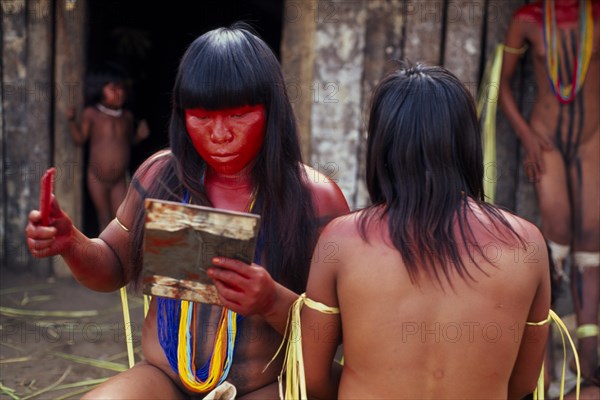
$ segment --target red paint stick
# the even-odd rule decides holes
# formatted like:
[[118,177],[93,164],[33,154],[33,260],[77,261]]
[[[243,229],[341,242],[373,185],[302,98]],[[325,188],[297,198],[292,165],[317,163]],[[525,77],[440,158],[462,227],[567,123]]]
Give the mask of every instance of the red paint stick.
[[50,217],[51,197],[53,190],[56,168],[51,166],[44,174],[41,179],[40,200],[40,210],[42,218],[42,223],[44,226],[48,226],[50,221]]

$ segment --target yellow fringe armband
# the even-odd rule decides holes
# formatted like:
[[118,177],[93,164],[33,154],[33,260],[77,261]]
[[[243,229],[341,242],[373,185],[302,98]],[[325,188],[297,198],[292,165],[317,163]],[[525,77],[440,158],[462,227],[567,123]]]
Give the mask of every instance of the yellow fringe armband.
[[527,50],[528,49],[528,45],[526,44],[520,48],[515,48],[504,45],[503,46],[503,50],[509,54],[520,55],[524,54]]
[[500,77],[505,46],[501,44],[496,47],[493,58],[487,64],[482,82],[477,95],[477,114],[482,126],[483,157],[484,177],[483,186],[486,199],[489,203],[494,203],[495,199],[496,183],[497,177],[495,173],[497,171],[496,164],[496,117],[499,94]]
[[132,331],[130,315],[128,303],[128,298],[125,285],[120,290],[123,313],[126,344],[129,365],[129,369],[133,367],[135,363],[133,343],[133,335]]
[[480,121],[482,134],[484,177],[483,185],[486,201],[493,204],[495,200],[497,178],[496,147],[496,119],[499,96],[500,81],[504,52],[511,54],[524,54],[529,46],[525,45],[519,49],[509,47],[503,44],[499,44],[496,48],[491,59],[487,62],[483,78],[477,94],[477,114]]
[[[301,319],[300,314],[303,304],[314,310],[328,314],[340,314],[340,309],[336,307],[330,307],[307,298],[304,292],[292,305],[288,314],[288,319],[282,342],[277,351],[265,369],[274,361],[282,349],[287,339],[287,343],[283,366],[278,378],[279,384],[279,394],[281,399],[296,399],[307,400],[307,396],[302,347]],[[283,390],[283,375],[286,374],[286,383],[285,394]]]
[[[549,310],[549,315],[547,319],[540,322],[527,322],[526,324],[530,326],[541,326],[551,322],[554,322],[557,327],[561,337],[563,348],[563,359],[559,399],[562,400],[564,397],[564,389],[567,360],[567,355],[565,338],[565,334],[571,346],[573,352],[577,370],[576,391],[576,399],[579,399],[581,374],[580,373],[580,366],[579,359],[576,347],[571,337],[565,324],[553,310]],[[534,400],[544,400],[544,366],[542,365],[540,376],[538,380],[538,384],[533,394]]]

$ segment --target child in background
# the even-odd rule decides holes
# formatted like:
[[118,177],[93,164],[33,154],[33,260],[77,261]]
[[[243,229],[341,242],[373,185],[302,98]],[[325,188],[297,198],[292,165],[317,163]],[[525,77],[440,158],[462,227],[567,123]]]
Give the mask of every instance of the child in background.
[[116,66],[108,64],[100,69],[92,72],[86,77],[85,96],[85,108],[82,114],[80,124],[76,121],[74,109],[70,109],[67,114],[73,139],[79,145],[83,145],[89,140],[90,156],[87,169],[87,183],[90,196],[97,213],[99,229],[103,230],[116,215],[116,210],[125,197],[127,189],[126,178],[129,166],[131,146],[140,142],[149,136],[149,129],[145,120],[140,121],[136,129],[133,115],[130,111],[123,108],[126,97],[126,74]]

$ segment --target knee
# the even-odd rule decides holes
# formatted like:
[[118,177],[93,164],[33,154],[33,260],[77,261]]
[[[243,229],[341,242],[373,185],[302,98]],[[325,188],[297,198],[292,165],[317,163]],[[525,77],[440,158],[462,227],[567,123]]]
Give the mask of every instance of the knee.
[[585,226],[577,232],[575,239],[575,247],[582,250],[589,251],[600,251],[600,232],[598,226]]
[[114,376],[102,384],[86,394],[83,398],[87,400],[94,399],[179,399],[185,398],[184,394],[177,388],[172,380],[161,370],[154,366],[142,361],[130,369]]

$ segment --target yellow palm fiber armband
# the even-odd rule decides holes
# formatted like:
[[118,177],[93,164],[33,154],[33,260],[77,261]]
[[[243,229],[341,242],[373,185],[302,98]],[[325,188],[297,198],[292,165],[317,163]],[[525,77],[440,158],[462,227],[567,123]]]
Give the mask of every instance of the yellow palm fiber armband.
[[[288,314],[288,319],[282,342],[277,351],[265,369],[273,362],[282,349],[287,339],[286,351],[282,368],[278,378],[280,398],[307,400],[307,396],[302,349],[302,344],[301,321],[300,314],[303,304],[314,310],[327,314],[340,314],[340,309],[336,307],[330,307],[326,305],[307,298],[304,292],[292,305]],[[286,376],[286,382],[285,395],[283,391],[283,376],[284,372]]]

